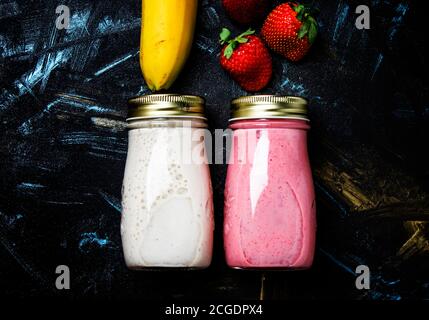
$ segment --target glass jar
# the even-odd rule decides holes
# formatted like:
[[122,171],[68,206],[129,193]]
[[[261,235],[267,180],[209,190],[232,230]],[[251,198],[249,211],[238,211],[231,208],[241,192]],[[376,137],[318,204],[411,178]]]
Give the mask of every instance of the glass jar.
[[224,243],[227,264],[234,268],[255,268],[304,269],[310,267],[314,257],[316,225],[314,188],[307,150],[307,132],[309,125],[306,100],[298,97],[264,95],[243,97],[232,100],[232,118],[229,126],[233,130],[231,155],[229,160],[225,190],[224,225]]
[[204,136],[207,125],[204,115],[204,100],[196,96],[186,96],[167,94],[158,94],[138,97],[129,101],[130,108],[127,120],[129,129],[128,138],[128,151],[122,190],[122,209],[121,232],[124,256],[127,266],[132,269],[155,268],[205,268],[211,264],[214,222],[213,215],[212,190],[204,143]]

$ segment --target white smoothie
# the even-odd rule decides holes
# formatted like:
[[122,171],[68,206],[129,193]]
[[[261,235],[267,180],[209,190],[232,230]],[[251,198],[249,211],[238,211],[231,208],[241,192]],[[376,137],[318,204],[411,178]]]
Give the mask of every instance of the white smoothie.
[[212,192],[208,165],[202,161],[183,161],[184,144],[193,148],[198,142],[189,142],[190,135],[203,135],[203,131],[199,128],[154,126],[145,128],[137,128],[129,131],[128,153],[122,191],[122,209],[121,232],[125,260],[128,267],[135,269],[149,267],[179,267],[202,268],[206,267],[211,263],[214,224],[213,217]]

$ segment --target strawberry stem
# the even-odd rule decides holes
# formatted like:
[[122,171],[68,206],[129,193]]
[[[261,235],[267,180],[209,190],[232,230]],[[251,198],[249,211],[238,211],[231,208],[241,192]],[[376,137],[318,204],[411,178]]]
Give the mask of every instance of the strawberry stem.
[[[306,36],[307,36],[311,45],[317,36],[318,28],[318,24],[316,20],[311,16],[311,12],[314,11],[311,7],[299,4],[293,4],[292,9],[297,13],[296,18],[302,22],[302,24],[299,30],[297,35],[300,40]],[[312,6],[314,2],[313,0]]]
[[220,34],[220,42],[222,45],[226,43],[228,43],[224,51],[224,56],[228,59],[230,59],[232,55],[234,50],[237,46],[239,44],[248,43],[248,38],[246,37],[255,33],[255,31],[249,28],[249,29],[236,37],[232,39],[229,39],[231,33],[227,28],[223,28]]

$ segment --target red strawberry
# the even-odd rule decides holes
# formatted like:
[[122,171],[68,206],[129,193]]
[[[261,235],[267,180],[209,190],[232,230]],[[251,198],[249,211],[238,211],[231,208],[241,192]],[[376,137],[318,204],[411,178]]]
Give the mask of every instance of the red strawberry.
[[249,25],[253,23],[257,22],[263,18],[267,10],[268,6],[269,0],[222,0],[223,5],[227,13],[231,18],[233,20],[243,25]]
[[317,22],[308,12],[308,8],[299,4],[288,2],[278,6],[269,14],[264,23],[261,32],[263,38],[271,49],[277,53],[292,61],[297,61],[303,58],[309,50],[317,35]]
[[260,38],[253,35],[255,31],[249,30],[229,41],[230,33],[229,29],[223,28],[220,37],[221,44],[229,43],[222,48],[220,60],[221,66],[230,73],[233,79],[238,82],[241,87],[248,91],[258,91],[265,87],[271,79],[272,73],[272,60],[269,52]]

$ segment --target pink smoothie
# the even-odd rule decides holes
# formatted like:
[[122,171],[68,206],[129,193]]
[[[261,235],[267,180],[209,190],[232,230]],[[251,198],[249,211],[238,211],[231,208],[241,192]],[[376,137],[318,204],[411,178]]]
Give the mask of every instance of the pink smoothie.
[[[316,226],[314,189],[307,150],[307,138],[308,122],[303,120],[281,119],[269,119],[265,120],[241,120],[233,122],[230,127],[234,130],[231,158],[232,162],[228,167],[225,191],[224,226],[224,242],[227,265],[236,268],[269,268],[302,269],[311,267],[314,255]],[[243,141],[247,148],[243,153]]]

